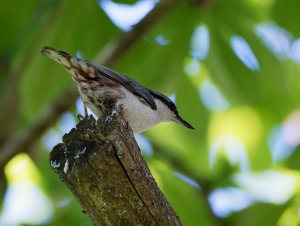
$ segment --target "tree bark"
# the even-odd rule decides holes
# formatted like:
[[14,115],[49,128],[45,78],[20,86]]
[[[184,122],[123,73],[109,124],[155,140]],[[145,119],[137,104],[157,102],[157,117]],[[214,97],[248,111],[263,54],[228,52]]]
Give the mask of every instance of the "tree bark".
[[78,125],[63,137],[63,143],[56,145],[50,155],[50,164],[53,169],[78,199],[84,210],[90,217],[94,225],[182,225],[179,219],[158,187],[147,165],[142,156],[131,130],[126,122],[120,114],[113,110],[109,110],[97,121],[91,116],[80,121]]

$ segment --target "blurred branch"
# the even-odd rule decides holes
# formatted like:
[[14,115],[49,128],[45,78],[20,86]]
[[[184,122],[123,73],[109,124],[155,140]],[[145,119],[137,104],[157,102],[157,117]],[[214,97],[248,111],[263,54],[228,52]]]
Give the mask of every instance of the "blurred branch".
[[201,7],[201,9],[207,9],[213,6],[215,2],[215,0],[189,0],[190,4],[196,6]]
[[[2,166],[14,156],[21,152],[29,151],[30,146],[39,139],[44,132],[51,126],[55,123],[61,114],[62,113],[74,104],[65,98],[59,98],[50,105],[45,110],[38,119],[34,122],[27,128],[10,139],[1,147],[0,152],[0,165]],[[77,95],[75,87],[73,87],[62,93],[69,98],[74,99],[78,96]]]
[[[5,76],[3,79],[0,95],[0,106],[2,110],[0,112],[0,122],[4,122],[0,128],[0,146],[12,135],[16,124],[18,121],[20,101],[19,92],[19,81],[23,74],[24,70],[31,60],[36,54],[33,50],[38,38],[45,36],[47,28],[57,20],[58,14],[62,9],[51,7],[51,1],[45,0],[36,5],[36,10],[32,10],[35,12],[24,24],[25,24],[16,40],[12,41],[11,47],[1,57],[1,68]],[[54,10],[46,24],[42,23],[42,17],[45,16],[46,12],[50,8]],[[13,66],[15,54],[23,51],[18,64],[16,67]],[[29,37],[33,36],[31,42],[28,42]],[[35,31],[38,35],[32,35]],[[42,28],[39,32],[34,30],[38,30]],[[22,35],[22,39],[18,38]]]
[[53,169],[73,193],[91,219],[94,225],[182,225],[176,214],[158,187],[146,163],[143,158],[132,133],[123,117],[112,110],[107,110],[102,118],[96,120],[91,116],[80,121],[76,127],[63,137],[63,143],[56,145],[50,155],[50,162]]
[[210,194],[213,191],[211,190],[217,186],[211,182],[213,181],[210,181],[204,178],[201,178],[195,171],[191,170],[184,164],[178,159],[171,154],[166,150],[162,150],[162,148],[152,143],[154,146],[155,151],[154,154],[156,157],[161,158],[166,162],[166,161],[171,165],[174,170],[179,172],[183,174],[196,182],[196,183],[200,185],[199,194],[202,198],[206,207],[205,209],[208,210],[210,216],[213,222],[217,225],[227,226],[228,224],[223,220],[219,218],[214,214],[211,206],[208,199]]
[[[5,165],[10,158],[21,152],[26,152],[33,142],[37,141],[47,129],[57,121],[62,113],[68,110],[74,103],[78,95],[78,93],[74,86],[65,92],[46,108],[39,118],[27,128],[13,136],[0,148],[0,168]],[[168,13],[178,2],[178,0],[161,0],[132,30],[124,34],[120,38],[113,41],[106,46],[96,57],[96,63],[110,66],[116,63],[135,43],[145,32],[148,29],[164,15]]]

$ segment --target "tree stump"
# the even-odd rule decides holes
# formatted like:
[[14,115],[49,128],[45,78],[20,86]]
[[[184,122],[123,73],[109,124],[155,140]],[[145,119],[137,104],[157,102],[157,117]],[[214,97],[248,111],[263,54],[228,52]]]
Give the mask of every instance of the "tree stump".
[[160,190],[151,174],[149,169],[141,154],[132,132],[122,115],[113,110],[109,110],[103,114],[105,115],[96,121],[92,116],[87,117],[80,121],[77,126],[68,133],[63,136],[63,143],[56,145],[53,149],[50,155],[50,163],[52,168],[73,193],[76,197],[85,211],[91,219],[94,225],[177,225],[182,225],[179,219]]

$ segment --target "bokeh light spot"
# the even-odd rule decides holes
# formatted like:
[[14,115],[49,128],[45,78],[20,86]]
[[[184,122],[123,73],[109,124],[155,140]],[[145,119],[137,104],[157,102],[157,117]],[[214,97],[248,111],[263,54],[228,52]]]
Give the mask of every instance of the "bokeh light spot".
[[214,190],[209,196],[209,201],[212,207],[212,209],[215,215],[219,217],[225,217],[229,215],[233,212],[237,212],[242,210],[249,206],[253,203],[253,199],[250,197],[248,193],[240,189],[232,187],[225,187],[227,188],[218,189]]
[[144,135],[140,134],[134,134],[134,136],[136,140],[138,145],[144,154],[148,156],[149,157],[151,157],[153,154],[153,148],[151,143]]
[[283,126],[283,134],[284,138],[288,144],[293,145],[291,146],[296,146],[300,144],[300,111],[296,111],[296,112],[291,113],[285,121],[284,125]]
[[271,170],[266,170],[268,171],[264,171],[257,173],[244,173],[238,174],[234,176],[234,181],[241,187],[250,194],[258,201],[269,203],[280,204],[287,202],[290,197],[294,194],[297,184],[297,176]]
[[267,21],[269,22],[264,22],[257,25],[255,29],[256,34],[259,36],[265,45],[278,59],[283,60],[287,59],[289,56],[291,35],[285,30],[277,25],[273,22],[271,21]]
[[187,64],[184,68],[184,72],[188,75],[192,77],[196,76],[200,74],[200,68],[201,70],[200,64],[198,60],[194,58],[191,58]]
[[193,33],[191,40],[191,48],[190,55],[195,58],[199,60],[204,60],[207,56],[209,52],[210,45],[210,41],[209,32],[206,26],[202,25],[197,27],[196,27]]
[[224,153],[226,158],[230,161],[229,162],[232,166],[237,165],[239,165],[242,172],[248,171],[249,169],[249,162],[247,153],[245,148],[243,144],[240,140],[235,137],[227,135],[222,136],[224,137],[220,137],[214,141],[214,142],[210,147],[210,163],[211,167],[213,166],[218,155]]
[[212,144],[215,140],[225,136],[231,136],[236,138],[240,140],[244,144],[246,149],[252,148],[254,146],[259,142],[262,137],[263,132],[263,128],[260,116],[255,110],[249,107],[232,107],[227,110],[223,111],[215,112],[213,113],[209,123],[209,143]]
[[279,161],[283,160],[287,158],[296,150],[295,146],[292,145],[287,142],[283,134],[283,126],[281,125],[276,125],[271,131],[269,137],[269,145],[272,156],[272,161],[273,163],[277,163]]
[[230,41],[232,49],[236,56],[241,60],[243,64],[251,70],[254,71],[258,71],[260,67],[259,63],[256,57],[248,43],[245,40],[245,39],[240,36],[234,36],[232,37],[231,37]]
[[199,91],[199,95],[205,107],[206,107],[210,110],[215,111],[219,111],[224,110],[230,107],[230,105],[228,101],[226,100],[218,89],[210,80],[206,79],[205,79],[202,84]]
[[116,26],[125,31],[128,31],[132,29],[132,27],[140,21],[155,5],[158,1],[159,0],[142,0],[138,1],[134,4],[131,5],[119,3],[114,2],[110,0],[99,0],[99,3],[101,7],[113,22]]
[[3,205],[3,210],[0,216],[0,226],[10,226],[23,224],[40,225],[47,223],[51,218],[53,214],[53,205],[49,198],[44,193],[39,185],[41,182],[41,176],[40,176],[37,168],[27,154],[22,153],[16,156],[8,162],[5,168],[5,173],[9,184],[5,194]]

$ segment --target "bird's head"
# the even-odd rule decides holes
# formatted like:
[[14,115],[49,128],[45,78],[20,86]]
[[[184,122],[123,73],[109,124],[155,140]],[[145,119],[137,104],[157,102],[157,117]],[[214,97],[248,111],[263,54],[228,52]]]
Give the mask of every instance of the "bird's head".
[[42,54],[59,63],[65,67],[65,68],[69,69],[71,67],[70,60],[72,57],[71,55],[63,51],[58,51],[53,48],[49,47],[44,47],[41,51]]

